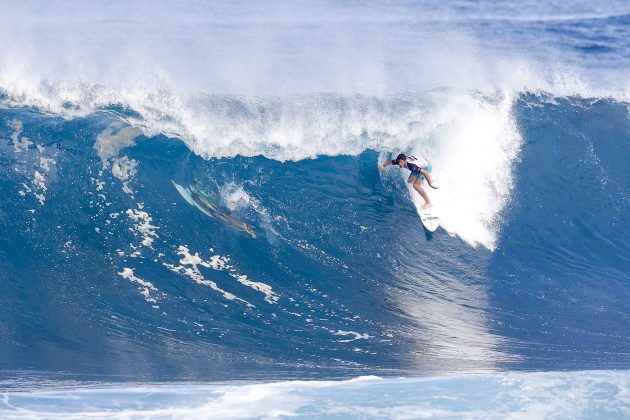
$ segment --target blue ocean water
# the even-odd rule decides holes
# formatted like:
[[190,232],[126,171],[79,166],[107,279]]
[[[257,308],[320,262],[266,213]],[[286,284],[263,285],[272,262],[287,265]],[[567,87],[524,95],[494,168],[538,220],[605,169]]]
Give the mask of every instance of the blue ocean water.
[[[246,417],[279,415],[402,416],[416,409],[433,416],[501,416],[522,410],[524,395],[542,405],[542,415],[627,416],[630,360],[630,84],[630,8],[626,2],[444,2],[238,3],[127,2],[104,5],[59,2],[2,4],[0,58],[0,371],[4,416],[82,415],[91,410],[131,410],[137,415],[176,416],[220,412]],[[378,171],[379,162],[402,151],[430,159],[439,189],[429,191],[443,224],[433,235],[423,229],[417,210],[422,201],[407,187],[403,170]],[[258,386],[249,402],[267,401],[270,412],[237,411],[232,399],[220,395]],[[339,386],[352,403],[305,407],[302,398],[327,401]],[[479,404],[436,402],[413,393],[418,388],[464,401],[479,398]],[[197,192],[196,205],[179,192],[173,183]],[[501,391],[507,395],[497,409],[486,410]],[[569,389],[578,402],[563,406],[562,395]],[[387,378],[367,380],[371,390],[359,391],[365,375]],[[160,396],[139,406],[138,393]],[[268,396],[296,398],[288,407]],[[391,399],[374,400],[385,388],[391,390]],[[75,391],[86,397],[72,406]]]

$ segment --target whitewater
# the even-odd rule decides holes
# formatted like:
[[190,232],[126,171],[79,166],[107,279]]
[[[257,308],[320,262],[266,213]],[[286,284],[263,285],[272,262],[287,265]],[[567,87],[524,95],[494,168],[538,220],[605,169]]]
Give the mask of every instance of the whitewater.
[[[0,412],[4,418],[112,416],[143,417],[491,417],[627,417],[630,413],[630,165],[630,7],[624,2],[371,2],[147,2],[0,2]],[[440,214],[442,227],[432,234],[424,231],[417,212],[422,203],[404,184],[408,173],[395,168],[379,173],[377,165],[401,152],[428,158],[440,189],[428,191]]]

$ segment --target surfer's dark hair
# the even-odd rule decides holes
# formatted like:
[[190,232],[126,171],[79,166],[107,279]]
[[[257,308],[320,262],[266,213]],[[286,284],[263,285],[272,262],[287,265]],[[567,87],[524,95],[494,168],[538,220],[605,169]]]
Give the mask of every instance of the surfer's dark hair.
[[397,156],[396,161],[398,162],[402,160],[407,160],[407,158],[405,154],[403,153],[401,153]]

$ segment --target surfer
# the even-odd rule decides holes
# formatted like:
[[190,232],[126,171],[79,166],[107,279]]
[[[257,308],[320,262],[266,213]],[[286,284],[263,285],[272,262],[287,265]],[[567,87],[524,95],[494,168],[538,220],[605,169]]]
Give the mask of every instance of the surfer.
[[431,188],[435,189],[439,188],[433,184],[430,174],[433,166],[426,159],[422,158],[419,159],[409,155],[409,159],[413,159],[413,163],[409,162],[407,157],[404,153],[400,153],[395,160],[388,160],[378,167],[380,171],[391,165],[397,165],[401,168],[408,168],[411,172],[407,180],[422,197],[425,201],[425,203],[422,207],[423,211],[429,208],[433,205],[424,189],[420,186],[425,178]]

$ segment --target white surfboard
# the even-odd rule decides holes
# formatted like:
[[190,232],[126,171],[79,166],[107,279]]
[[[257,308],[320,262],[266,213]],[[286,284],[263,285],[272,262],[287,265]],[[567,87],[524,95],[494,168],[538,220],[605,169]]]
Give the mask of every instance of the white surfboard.
[[[407,186],[413,202],[421,219],[423,225],[428,231],[433,232],[439,227],[440,223],[439,213],[438,212],[439,206],[436,205],[434,200],[434,205],[430,208],[424,211],[421,207],[425,204],[423,199],[413,187],[411,184],[407,183]],[[435,191],[428,191],[428,194],[435,193]],[[426,183],[424,183],[422,187],[426,189]]]
[[428,231],[433,232],[439,227],[440,221],[439,215],[437,213],[434,206],[426,210],[422,210],[421,208],[418,208],[418,212],[421,217],[421,220],[424,226]]

